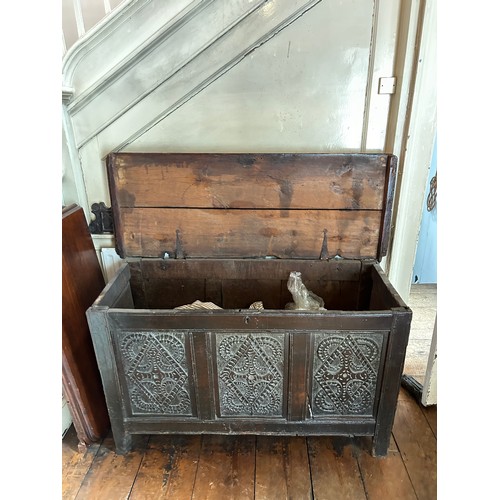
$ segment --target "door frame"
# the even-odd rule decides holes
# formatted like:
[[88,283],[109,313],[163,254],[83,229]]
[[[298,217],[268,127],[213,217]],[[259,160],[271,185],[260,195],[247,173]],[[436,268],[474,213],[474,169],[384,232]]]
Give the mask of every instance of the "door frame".
[[[407,13],[402,12],[401,20],[403,26],[405,15],[408,19],[407,28],[400,31],[400,36],[406,36],[406,43],[399,43],[404,54],[399,54],[398,58],[403,57],[405,66],[413,64],[413,71],[406,70],[406,78],[411,81],[401,82],[407,89],[407,97],[394,103],[388,127],[393,129],[393,133],[388,135],[387,151],[392,149],[399,158],[399,164],[392,226],[393,230],[386,267],[390,281],[406,302],[409,296],[422,216],[422,210],[437,128],[436,55],[436,0],[412,1]],[[411,40],[414,35],[416,49],[412,50]]]
[[[437,11],[436,0],[417,0],[403,6],[400,19],[399,45],[400,49],[396,63],[396,72],[404,67],[401,91],[405,94],[394,101],[394,106],[391,110],[388,127],[394,133],[388,133],[387,151],[392,150],[399,158],[399,163],[390,248],[387,260],[384,264],[391,282],[405,301],[409,298],[422,218],[422,209],[426,191],[428,174],[431,164],[437,128],[437,93],[436,88],[437,66],[437,45],[436,41]],[[423,387],[418,384],[419,400],[423,405],[437,404],[437,319],[436,317]],[[410,43],[414,38],[415,44]]]

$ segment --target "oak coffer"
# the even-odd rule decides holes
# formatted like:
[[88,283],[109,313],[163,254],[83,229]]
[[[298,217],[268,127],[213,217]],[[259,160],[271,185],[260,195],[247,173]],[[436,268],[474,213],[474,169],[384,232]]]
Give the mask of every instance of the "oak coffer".
[[[387,250],[397,159],[389,154],[156,154],[118,153],[109,155],[107,163],[118,254],[126,261],[88,310],[87,315],[104,388],[116,449],[120,454],[131,449],[137,434],[190,433],[308,435],[372,435],[374,456],[387,454],[401,378],[412,313],[386,278],[378,262]],[[301,273],[302,285],[325,302],[319,310],[286,309],[294,299],[288,288],[291,273]]]

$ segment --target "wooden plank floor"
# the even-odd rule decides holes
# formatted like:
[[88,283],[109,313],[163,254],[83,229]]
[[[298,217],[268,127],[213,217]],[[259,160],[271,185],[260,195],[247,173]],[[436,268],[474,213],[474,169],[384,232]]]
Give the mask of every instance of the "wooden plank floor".
[[366,438],[244,436],[145,436],[140,446],[127,456],[116,455],[111,434],[100,442],[90,446],[85,454],[80,454],[77,447],[78,441],[72,426],[62,441],[62,498],[83,500],[154,499],[268,499],[273,500],[286,499],[399,500],[410,499],[431,500],[437,497],[437,444],[436,406],[425,408],[418,404],[405,390],[401,388],[389,453],[386,458],[373,458],[370,453],[370,440]]
[[437,309],[437,284],[412,284],[408,304],[413,312],[410,334],[406,353],[404,373],[412,377],[423,385],[424,383],[435,320]]

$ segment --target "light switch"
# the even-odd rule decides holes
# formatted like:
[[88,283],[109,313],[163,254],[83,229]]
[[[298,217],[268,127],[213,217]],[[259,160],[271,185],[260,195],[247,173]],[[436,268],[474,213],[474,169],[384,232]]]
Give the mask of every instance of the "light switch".
[[396,77],[383,77],[379,79],[379,88],[378,93],[381,94],[394,94],[396,90]]

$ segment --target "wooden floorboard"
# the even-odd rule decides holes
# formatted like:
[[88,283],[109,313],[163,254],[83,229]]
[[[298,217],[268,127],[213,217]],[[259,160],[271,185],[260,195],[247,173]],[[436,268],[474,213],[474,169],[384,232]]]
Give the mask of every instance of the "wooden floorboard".
[[192,497],[193,500],[210,499],[216,500],[225,499],[254,499],[255,461],[255,436],[230,436],[204,435],[198,468],[194,485]]
[[307,500],[312,498],[311,485],[309,474],[309,467],[306,438],[300,437],[258,436],[257,441],[255,468],[255,500],[275,499],[277,500],[294,498]]
[[71,426],[64,437],[62,444],[62,500],[71,500],[76,497],[81,487],[83,481],[91,466],[100,446],[100,442],[92,444],[83,454],[78,448],[79,441],[74,426]]
[[[400,454],[392,438],[387,456],[383,458],[375,458],[371,456],[367,450],[362,450],[358,459],[359,466],[366,494],[366,498],[370,500],[386,500],[390,499],[405,500],[413,500],[418,499]],[[429,500],[423,498],[420,500]]]
[[144,455],[144,447],[140,445],[133,451],[125,455],[120,455],[116,454],[113,440],[110,434],[102,443],[92,463],[92,465],[86,475],[76,496],[76,500],[103,499],[128,499]]
[[409,297],[407,302],[413,313],[409,338],[405,360],[404,373],[412,377],[423,385],[424,383],[435,320],[437,312],[437,284],[412,284]]
[[160,498],[167,499],[191,499],[197,471],[201,448],[201,436],[162,436],[154,435],[150,439],[131,491],[130,500],[151,500]]
[[398,399],[397,408],[393,429],[393,435],[397,446],[418,499],[433,500],[437,498],[437,446],[436,437],[416,400],[408,395],[402,390]]
[[234,436],[201,435],[193,436],[143,436],[142,444],[132,452],[123,456],[117,455],[111,434],[100,443],[95,443],[83,454],[78,451],[78,440],[72,427],[62,441],[62,500],[173,499],[177,500],[206,499],[256,499],[260,500],[297,499],[387,500],[392,499],[432,500],[436,498],[437,426],[437,406],[424,408],[405,390],[401,388],[388,456],[383,458],[371,456],[371,438],[332,437]]
[[315,500],[327,500],[332,498],[332,493],[343,499],[365,499],[366,497],[357,459],[358,451],[352,438],[342,438],[308,437],[310,467],[313,490]]
[[433,406],[424,407],[423,406],[422,411],[428,423],[436,438],[437,440],[437,406],[435,405],[431,405]]

